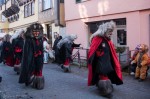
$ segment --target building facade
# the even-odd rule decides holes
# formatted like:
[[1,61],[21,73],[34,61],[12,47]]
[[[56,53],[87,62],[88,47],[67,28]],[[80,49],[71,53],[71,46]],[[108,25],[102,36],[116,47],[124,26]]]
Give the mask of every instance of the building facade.
[[[2,5],[2,9],[0,13],[0,15],[5,17],[5,19],[4,23],[8,23],[8,31],[5,33],[13,33],[18,29],[25,29],[30,25],[33,23],[38,22],[38,1],[36,0],[21,0],[23,1],[17,0],[8,0],[7,3]],[[3,20],[2,18],[1,16],[1,20]],[[3,28],[0,29],[3,30]]]
[[55,39],[55,36],[57,33],[61,35],[65,35],[65,27],[64,12],[64,0],[39,0],[38,5],[39,3],[39,16],[38,20],[41,24],[42,22],[42,24],[44,28],[44,34],[47,34],[48,39],[49,37],[50,43],[50,44],[54,44],[53,43]]
[[[53,43],[55,39],[54,37],[56,33],[63,35],[65,34],[65,29],[64,12],[64,0],[7,0],[7,2],[2,5],[0,5],[2,8],[0,11],[0,20],[2,21],[0,24],[0,29],[2,32],[9,33],[13,33],[18,29],[25,29],[31,24],[37,22],[41,23],[44,28],[44,34],[46,34],[50,41],[49,43],[53,44]],[[60,32],[61,31],[63,32]]]
[[125,0],[127,1],[119,0],[65,0],[65,11],[66,29],[66,33],[76,33],[78,36],[77,43],[81,43],[84,48],[88,48],[89,46],[89,41],[90,35],[96,31],[99,25],[103,23],[104,22],[112,20],[116,23],[116,29],[114,30],[114,34],[112,40],[113,41],[115,46],[122,46],[129,47],[129,50],[133,50],[136,46],[137,45],[141,43],[147,44],[149,47],[150,45],[150,4],[149,0],[136,0],[136,2],[132,0]]

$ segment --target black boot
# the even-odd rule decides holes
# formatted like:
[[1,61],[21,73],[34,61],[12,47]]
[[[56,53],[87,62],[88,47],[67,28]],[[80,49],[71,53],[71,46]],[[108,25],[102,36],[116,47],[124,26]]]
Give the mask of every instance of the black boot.
[[0,82],[2,82],[2,77],[0,75]]

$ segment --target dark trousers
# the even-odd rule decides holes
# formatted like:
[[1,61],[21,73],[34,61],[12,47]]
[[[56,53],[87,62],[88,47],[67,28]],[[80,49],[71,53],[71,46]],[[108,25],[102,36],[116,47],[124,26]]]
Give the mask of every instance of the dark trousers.
[[131,72],[134,72],[134,74],[137,66],[137,63],[133,63],[131,66]]

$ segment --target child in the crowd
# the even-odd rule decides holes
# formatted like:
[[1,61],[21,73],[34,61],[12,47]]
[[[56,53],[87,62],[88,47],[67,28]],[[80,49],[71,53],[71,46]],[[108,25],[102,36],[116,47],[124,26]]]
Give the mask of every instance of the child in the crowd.
[[[140,44],[138,45],[137,45],[134,52],[132,58],[131,56],[131,61],[133,61],[137,55],[139,51],[139,48],[141,44]],[[130,75],[134,75],[135,73],[135,72],[137,65],[138,64],[134,63],[131,65],[130,71],[131,69],[130,74]]]
[[136,71],[135,74],[135,78],[140,80],[139,81],[139,82],[144,81],[146,78],[148,67],[147,62],[148,64],[149,57],[147,53],[148,51],[148,46],[144,44],[141,44],[140,48],[139,46],[139,52],[135,58],[131,63],[131,64],[136,63],[137,63]]

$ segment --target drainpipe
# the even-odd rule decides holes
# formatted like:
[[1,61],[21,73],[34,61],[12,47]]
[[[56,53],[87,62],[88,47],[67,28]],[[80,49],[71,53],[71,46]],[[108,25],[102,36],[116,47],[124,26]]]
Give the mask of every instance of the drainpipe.
[[5,11],[6,9],[6,0],[5,1]]

